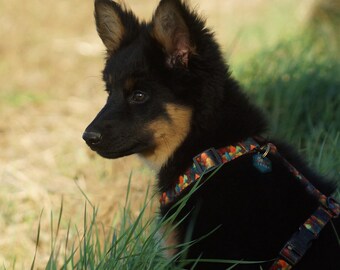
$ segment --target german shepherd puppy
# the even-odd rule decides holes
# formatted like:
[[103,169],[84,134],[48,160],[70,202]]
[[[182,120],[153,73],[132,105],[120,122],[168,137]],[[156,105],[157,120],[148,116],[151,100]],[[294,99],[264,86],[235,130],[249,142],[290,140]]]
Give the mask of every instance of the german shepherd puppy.
[[[110,0],[95,0],[95,17],[98,33],[107,49],[107,58],[103,76],[108,97],[105,105],[83,134],[83,138],[91,149],[103,157],[113,159],[137,153],[158,172],[158,189],[161,195],[176,187],[180,176],[193,166],[193,158],[210,148],[218,149],[237,144],[251,138],[263,147],[273,140],[261,138],[266,129],[266,121],[261,111],[250,102],[230,74],[219,47],[205,23],[187,4],[180,0],[161,0],[150,23],[140,22],[132,12],[123,6]],[[190,230],[192,240],[201,239],[189,247],[186,259],[199,260],[186,267],[197,269],[224,269],[234,265],[220,260],[241,260],[235,269],[269,269],[285,245],[319,206],[318,200],[309,194],[286,165],[283,159],[272,153],[270,147],[261,151],[262,158],[270,161],[270,168],[264,171],[259,170],[254,162],[254,152],[247,153],[224,165],[209,179],[210,171],[199,175],[202,185],[192,194],[177,218],[178,226],[170,241],[182,244]],[[340,248],[339,243],[340,225],[337,218],[326,224],[318,236],[309,235],[305,230],[292,240],[292,245],[286,247],[296,256],[306,253],[294,269],[340,269]],[[326,196],[330,196],[336,188],[310,170],[288,146],[274,142],[280,154]],[[176,202],[189,192],[194,184],[190,184],[173,199],[163,202],[160,209],[162,217],[176,210]],[[291,269],[276,265],[270,269]],[[207,262],[219,258],[219,262]],[[248,260],[258,262],[245,264]],[[316,237],[307,253],[307,248]],[[173,253],[180,252],[178,247]]]

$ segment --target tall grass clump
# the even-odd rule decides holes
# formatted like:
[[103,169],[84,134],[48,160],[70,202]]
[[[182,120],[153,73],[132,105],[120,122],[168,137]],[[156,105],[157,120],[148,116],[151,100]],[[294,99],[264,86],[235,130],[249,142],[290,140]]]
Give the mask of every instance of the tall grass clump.
[[[186,254],[189,247],[213,233],[217,228],[199,239],[191,240],[189,232],[186,242],[173,246],[164,246],[163,243],[167,237],[171,237],[172,232],[185,220],[186,216],[176,223],[175,221],[190,197],[194,193],[207,181],[212,177],[213,173],[207,180],[202,183],[198,180],[189,192],[174,205],[174,210],[170,215],[159,219],[152,211],[153,207],[153,199],[148,199],[148,192],[137,216],[132,215],[129,200],[130,184],[128,188],[125,204],[117,218],[120,220],[116,222],[116,226],[112,227],[101,236],[99,231],[106,231],[97,221],[98,209],[87,198],[85,194],[87,202],[85,206],[84,217],[84,225],[82,229],[76,228],[78,235],[78,240],[70,244],[68,235],[70,230],[70,224],[67,230],[68,231],[66,240],[63,246],[56,244],[62,216],[63,205],[61,205],[57,223],[56,230],[53,230],[53,225],[51,225],[51,255],[45,269],[49,270],[86,269],[109,270],[113,269],[126,270],[183,270],[186,264],[190,263],[194,263],[193,270],[197,261],[212,262],[220,262],[228,264],[233,266],[226,269],[230,269],[239,264],[259,264],[265,261],[247,261],[212,259],[203,260],[199,258],[196,260],[190,260],[186,259]],[[181,250],[171,258],[165,254],[173,249]],[[31,269],[34,269],[35,258],[34,257]],[[38,232],[37,242],[39,242],[40,227]],[[51,218],[51,224],[53,224],[53,218]]]
[[[189,196],[184,198],[178,203],[180,209],[171,216],[165,219],[159,220],[152,211],[154,198],[150,198],[148,190],[143,203],[137,216],[133,215],[130,206],[130,191],[131,175],[130,178],[125,203],[120,213],[116,213],[112,227],[105,229],[104,225],[97,222],[98,208],[94,206],[83,191],[82,192],[86,200],[84,215],[83,228],[75,228],[79,239],[69,244],[69,240],[70,224],[68,227],[66,240],[64,245],[57,245],[60,226],[63,208],[63,204],[61,205],[57,223],[57,227],[53,231],[53,215],[51,215],[51,254],[46,269],[48,270],[65,269],[120,269],[124,270],[133,269],[181,269],[180,266],[174,266],[173,259],[181,262],[180,258],[186,250],[185,245],[182,245],[184,251],[170,260],[165,258],[166,250],[177,247],[164,247],[162,243],[167,236],[175,229],[178,224],[171,227],[167,226],[169,222],[173,221],[185,204]],[[39,226],[37,235],[37,243],[39,242],[40,226]],[[163,230],[164,234],[160,235],[160,230],[164,227],[168,228]],[[31,269],[34,269],[35,258],[34,258]],[[193,193],[197,188],[197,184],[192,191]]]
[[[127,191],[125,204],[121,209],[121,213],[116,213],[112,227],[108,228],[98,222],[98,213],[99,209],[93,205],[83,192],[86,199],[84,210],[83,228],[76,227],[78,238],[71,244],[69,238],[70,227],[68,227],[67,237],[64,245],[56,245],[60,221],[62,214],[62,206],[59,214],[58,225],[54,233],[51,233],[51,256],[46,267],[47,270],[66,269],[150,269],[175,269],[171,261],[163,259],[166,248],[161,247],[162,237],[157,237],[160,224],[154,216],[150,214],[153,207],[152,200],[148,199],[148,192],[137,216],[133,215],[130,206],[130,200],[129,196],[130,184]],[[54,230],[51,224],[51,232]],[[34,261],[31,268],[34,269]]]
[[273,48],[261,51],[248,61],[237,66],[234,71],[236,76],[253,99],[267,113],[270,124],[270,134],[285,140],[294,145],[310,163],[315,170],[334,178],[339,179],[340,151],[340,97],[340,62],[337,57],[340,53],[333,48],[329,48],[327,40],[316,40],[314,32],[306,32],[293,39],[279,44]]

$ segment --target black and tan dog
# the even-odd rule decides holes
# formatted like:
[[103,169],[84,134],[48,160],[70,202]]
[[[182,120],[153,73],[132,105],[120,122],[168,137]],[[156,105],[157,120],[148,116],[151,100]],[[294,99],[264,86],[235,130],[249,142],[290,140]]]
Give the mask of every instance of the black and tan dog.
[[[238,264],[235,269],[288,269],[340,269],[340,247],[336,232],[340,234],[339,219],[332,219],[339,214],[339,205],[330,197],[335,187],[327,183],[305,166],[298,156],[288,146],[263,139],[259,136],[266,130],[266,122],[260,110],[250,103],[235,80],[231,78],[218,45],[200,17],[180,0],[161,0],[150,23],[139,22],[132,12],[111,0],[95,0],[95,16],[98,33],[107,49],[107,59],[103,75],[108,95],[106,104],[82,136],[93,151],[106,158],[117,158],[136,153],[158,171],[158,188],[162,197],[161,214],[165,215],[179,199],[185,195],[198,180],[203,184],[191,197],[177,217],[178,221],[185,217],[178,227],[172,242],[182,243],[190,230],[192,240],[201,239],[189,248],[187,259],[200,260],[193,269],[225,269],[233,264],[207,262],[211,259],[253,261],[266,261],[258,264]],[[220,167],[213,177],[205,181],[212,169]]]

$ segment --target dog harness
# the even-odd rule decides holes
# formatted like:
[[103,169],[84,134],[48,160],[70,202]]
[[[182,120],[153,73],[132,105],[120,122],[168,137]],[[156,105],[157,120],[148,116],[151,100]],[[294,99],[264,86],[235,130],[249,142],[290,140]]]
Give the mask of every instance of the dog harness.
[[308,181],[298,170],[279,154],[275,145],[269,143],[261,147],[253,137],[246,140],[237,144],[217,149],[211,148],[201,153],[193,158],[193,164],[184,174],[180,175],[174,188],[166,192],[162,193],[160,200],[161,205],[164,206],[172,202],[190,185],[200,180],[203,175],[217,169],[227,163],[245,154],[253,154],[253,166],[262,173],[267,173],[271,171],[271,162],[267,156],[269,153],[277,156],[302,186],[305,188],[306,192],[318,200],[319,206],[313,214],[299,228],[286,243],[280,252],[278,257],[269,270],[289,270],[293,267],[300,261],[311,245],[313,240],[317,239],[321,231],[331,219],[339,217],[340,213],[340,205],[334,198],[325,196]]

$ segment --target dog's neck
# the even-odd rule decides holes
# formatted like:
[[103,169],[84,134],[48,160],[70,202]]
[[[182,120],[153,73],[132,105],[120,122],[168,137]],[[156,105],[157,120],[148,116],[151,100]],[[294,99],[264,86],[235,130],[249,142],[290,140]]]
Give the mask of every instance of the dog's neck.
[[260,110],[250,104],[246,96],[240,90],[237,85],[228,86],[226,91],[225,89],[224,99],[218,100],[210,119],[201,116],[205,109],[202,105],[194,110],[192,118],[191,130],[183,142],[174,152],[160,168],[158,172],[159,179],[158,186],[160,192],[164,192],[174,185],[178,178],[192,163],[193,157],[211,147],[217,148],[237,143],[250,137],[258,136],[262,134],[266,128],[266,122]]

